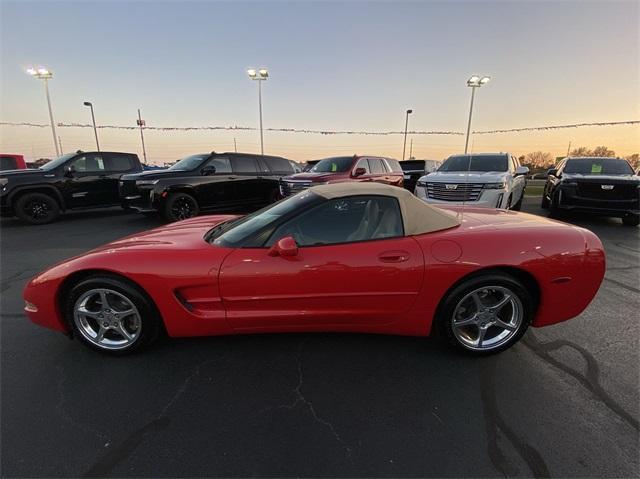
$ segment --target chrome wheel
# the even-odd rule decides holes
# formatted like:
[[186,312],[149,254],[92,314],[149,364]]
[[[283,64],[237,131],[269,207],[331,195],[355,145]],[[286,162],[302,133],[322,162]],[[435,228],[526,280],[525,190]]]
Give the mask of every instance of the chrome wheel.
[[120,350],[129,347],[140,337],[142,323],[140,315],[134,303],[124,295],[112,289],[101,288],[88,290],[80,296],[75,303],[73,319],[80,334],[91,343],[101,348],[111,350]]
[[464,296],[455,307],[451,320],[453,333],[462,346],[472,350],[483,351],[497,348],[509,341],[518,331],[523,323],[524,311],[522,303],[518,296],[511,290],[502,286],[485,286],[474,290]]

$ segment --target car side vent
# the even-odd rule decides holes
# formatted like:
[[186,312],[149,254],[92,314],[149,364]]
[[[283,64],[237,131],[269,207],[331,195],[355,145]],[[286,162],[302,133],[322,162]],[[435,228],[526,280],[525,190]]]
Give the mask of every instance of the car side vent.
[[188,311],[193,312],[194,308],[194,306],[190,303],[177,291],[174,292],[176,298]]

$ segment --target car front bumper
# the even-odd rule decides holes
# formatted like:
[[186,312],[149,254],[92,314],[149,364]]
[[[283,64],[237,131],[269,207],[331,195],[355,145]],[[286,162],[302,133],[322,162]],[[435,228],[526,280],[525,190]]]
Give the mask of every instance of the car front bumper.
[[496,208],[502,208],[506,203],[507,194],[505,189],[491,189],[483,190],[480,196],[477,200],[462,202],[464,201],[451,201],[441,200],[433,198],[429,198],[427,194],[426,187],[416,186],[414,193],[417,197],[430,204],[451,205],[459,205],[463,204],[472,205],[475,207]]
[[623,217],[633,215],[640,215],[640,191],[636,198],[632,199],[627,198],[621,199],[613,199],[591,198],[579,195],[574,187],[560,187],[557,192],[554,207],[560,210],[595,214],[600,216]]

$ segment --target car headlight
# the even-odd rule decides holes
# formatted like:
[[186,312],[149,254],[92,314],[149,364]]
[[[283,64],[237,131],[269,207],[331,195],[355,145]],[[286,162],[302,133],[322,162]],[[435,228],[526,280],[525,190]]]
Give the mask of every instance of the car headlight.
[[424,181],[422,181],[418,180],[416,184],[417,187],[426,187],[427,183]]
[[504,182],[500,182],[498,183],[487,183],[483,185],[483,188],[486,189],[505,189],[506,187],[506,183]]
[[136,186],[151,186],[156,184],[160,181],[157,179],[153,180],[136,180]]

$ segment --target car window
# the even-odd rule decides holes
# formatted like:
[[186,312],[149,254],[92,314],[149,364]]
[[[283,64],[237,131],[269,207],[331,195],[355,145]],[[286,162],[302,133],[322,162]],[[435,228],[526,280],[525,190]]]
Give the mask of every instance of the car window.
[[292,164],[287,160],[283,158],[275,157],[263,157],[262,161],[266,163],[269,168],[269,170],[275,173],[289,174],[295,172]]
[[302,213],[289,221],[278,227],[267,242],[267,246],[270,246],[285,236],[293,236],[299,246],[314,246],[364,241],[397,237],[404,235],[402,218],[397,198],[382,196],[353,196],[333,199]]
[[17,165],[16,159],[14,157],[8,156],[3,156],[1,157],[0,158],[0,170],[9,170],[16,169]]
[[213,166],[216,170],[216,174],[225,174],[232,173],[231,163],[229,159],[224,157],[215,157],[210,159],[206,166]]
[[194,170],[203,164],[205,160],[209,157],[209,154],[201,154],[199,155],[194,155],[186,157],[182,159],[170,167],[169,170],[178,171],[190,171]]
[[77,157],[70,163],[74,168],[76,172],[101,172],[106,170],[104,162],[102,155],[96,154],[84,154]]
[[445,172],[468,171],[491,172],[489,171],[503,172],[508,171],[509,167],[507,155],[461,155],[449,157],[440,167],[437,171]]
[[390,171],[398,173],[402,173],[403,172],[403,168],[401,167],[400,162],[394,159],[390,158],[385,158],[385,160],[384,160],[388,166]]
[[110,155],[106,157],[107,161],[107,169],[110,171],[126,171],[130,170],[134,167],[134,163],[132,158],[128,155]]
[[250,173],[254,174],[258,172],[256,158],[240,156],[232,158],[232,162],[233,172],[238,173]]
[[381,174],[386,173],[386,170],[383,164],[381,159],[371,158],[368,161],[371,173],[374,174]]
[[321,160],[314,165],[309,171],[313,172],[324,173],[346,172],[350,170],[353,161],[353,157],[333,157]]
[[354,171],[359,168],[363,168],[366,170],[366,174],[370,174],[371,172],[369,166],[369,164],[366,158],[361,158],[363,159],[358,160],[354,168]]

